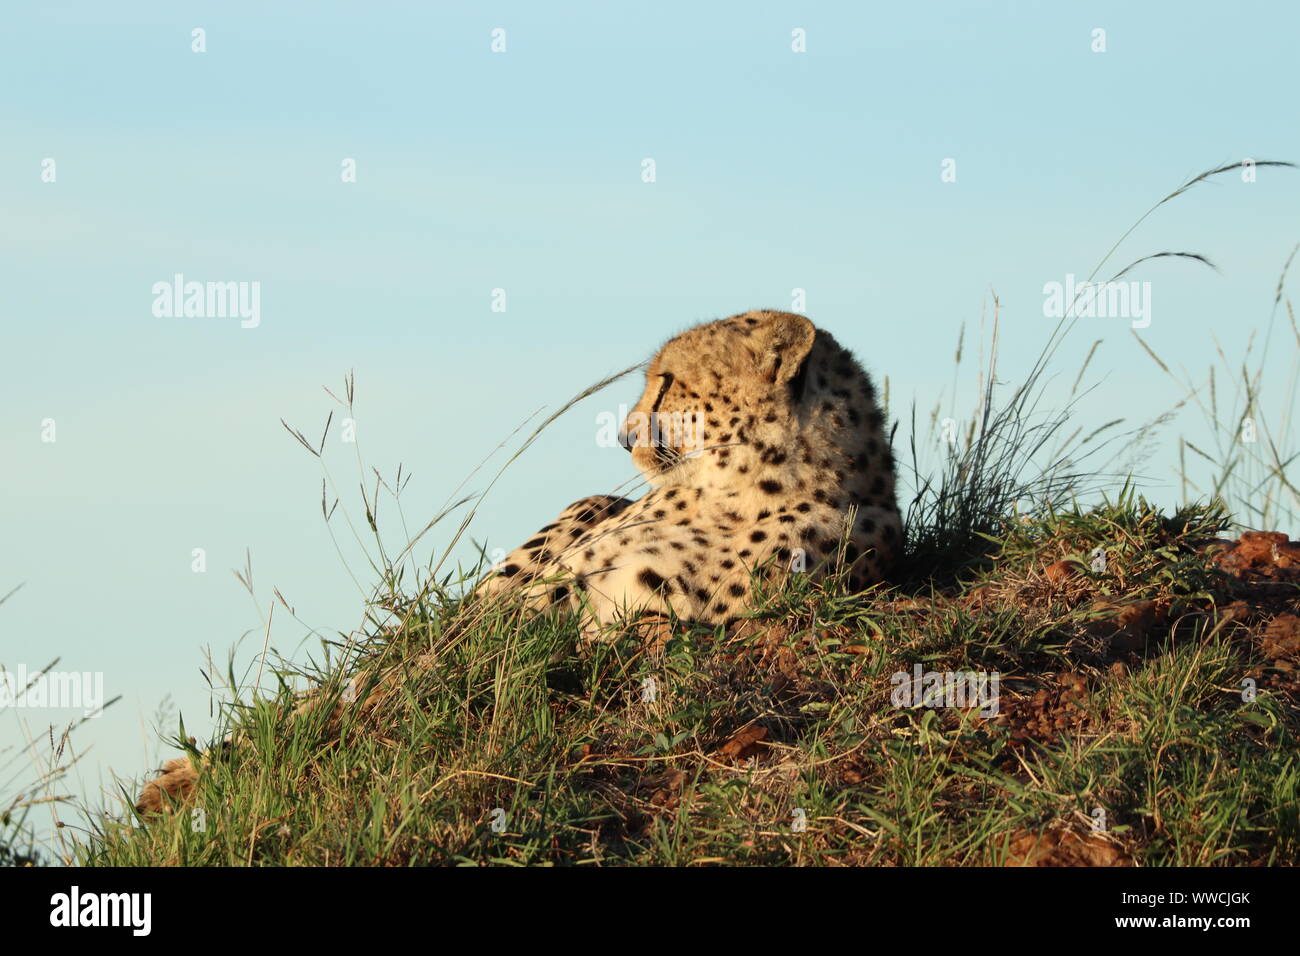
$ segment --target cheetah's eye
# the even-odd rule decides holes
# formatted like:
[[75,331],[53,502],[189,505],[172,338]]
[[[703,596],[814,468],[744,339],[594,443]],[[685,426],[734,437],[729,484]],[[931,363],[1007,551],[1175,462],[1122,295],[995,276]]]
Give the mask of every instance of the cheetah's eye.
[[665,396],[674,381],[674,376],[670,373],[664,373],[661,375],[662,381],[661,388],[653,406],[652,411],[657,411]]

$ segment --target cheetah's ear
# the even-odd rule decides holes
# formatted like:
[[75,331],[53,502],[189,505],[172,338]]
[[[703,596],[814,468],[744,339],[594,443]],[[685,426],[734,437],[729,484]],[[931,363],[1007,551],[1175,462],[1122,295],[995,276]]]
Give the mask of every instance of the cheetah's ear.
[[759,357],[760,370],[768,380],[778,384],[788,383],[799,373],[814,344],[816,329],[812,322],[804,316],[791,313],[776,313],[764,331],[762,342],[763,350]]

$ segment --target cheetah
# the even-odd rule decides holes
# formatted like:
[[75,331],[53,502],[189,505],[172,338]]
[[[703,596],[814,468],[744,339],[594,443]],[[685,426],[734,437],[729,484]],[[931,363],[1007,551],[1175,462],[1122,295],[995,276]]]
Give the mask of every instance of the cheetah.
[[774,311],[753,311],[693,327],[669,340],[647,365],[645,390],[618,436],[651,489],[636,501],[607,495],[580,499],[503,560],[475,591],[490,599],[518,593],[530,608],[559,607],[580,611],[585,634],[599,633],[634,614],[730,627],[754,604],[753,581],[798,571],[820,576],[837,564],[847,568],[849,584],[855,591],[886,578],[902,546],[902,523],[895,499],[894,461],[872,380],[850,353],[803,315]]
[[[902,547],[902,523],[895,499],[894,461],[871,379],[850,353],[803,315],[774,311],[754,311],[696,326],[669,340],[647,365],[645,392],[628,415],[618,437],[651,489],[636,501],[613,496],[583,497],[502,561],[473,591],[474,600],[502,600],[511,594],[533,609],[564,608],[580,612],[584,636],[596,637],[637,615],[732,627],[754,604],[753,580],[802,570],[819,577],[836,565],[846,569],[850,586],[858,590],[886,578]],[[136,809],[145,814],[169,811],[190,795],[199,776],[188,757],[170,761],[141,794]]]

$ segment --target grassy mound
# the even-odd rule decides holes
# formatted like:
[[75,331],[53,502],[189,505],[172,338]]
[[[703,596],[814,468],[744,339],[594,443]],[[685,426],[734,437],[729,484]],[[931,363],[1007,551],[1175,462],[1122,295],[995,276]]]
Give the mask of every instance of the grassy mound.
[[[374,633],[358,653],[316,674],[321,706],[307,708],[290,692],[230,711],[236,744],[207,754],[195,803],[146,824],[108,824],[86,845],[81,863],[114,865],[705,864],[1293,864],[1300,855],[1299,589],[1288,543],[1215,542],[1228,523],[1218,508],[1194,508],[1167,516],[1128,494],[1113,504],[1009,520],[954,584],[880,588],[861,594],[795,582],[731,635],[680,627],[658,644],[630,633],[609,644],[581,646],[574,619],[558,616],[524,620],[504,607],[472,609],[434,588],[391,608],[398,623]],[[898,700],[921,673],[997,675],[996,701],[933,697],[918,707]]]

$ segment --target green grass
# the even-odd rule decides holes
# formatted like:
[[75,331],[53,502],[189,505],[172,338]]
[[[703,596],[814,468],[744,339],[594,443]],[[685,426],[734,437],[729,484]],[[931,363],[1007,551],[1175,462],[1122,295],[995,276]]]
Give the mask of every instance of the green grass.
[[[206,757],[197,806],[207,817],[199,831],[191,809],[137,826],[106,821],[78,862],[109,865],[705,864],[954,865],[1001,863],[1015,835],[1065,829],[1086,835],[1097,807],[1107,816],[1103,841],[1124,859],[1148,865],[1294,863],[1300,853],[1300,778],[1297,698],[1248,628],[1227,628],[1216,609],[1239,595],[1240,586],[1213,568],[1198,547],[1227,526],[1219,509],[1189,509],[1169,517],[1129,494],[1096,510],[1069,509],[1005,526],[989,569],[945,591],[891,589],[858,596],[804,582],[773,596],[742,638],[681,628],[658,653],[633,636],[583,649],[574,619],[558,616],[521,620],[500,607],[479,613],[434,588],[400,608],[400,622],[371,636],[351,672],[368,674],[351,704],[341,700],[342,668],[321,675],[330,706],[296,714],[293,694],[230,709],[238,743]],[[961,709],[893,707],[889,677],[918,663],[937,671],[995,671],[1002,676],[1002,715],[988,720]],[[1113,650],[1088,605],[1097,598],[1157,601],[1167,617],[1131,651]],[[1075,723],[1060,733],[1018,733],[1017,720],[1064,675],[1086,686]],[[1043,584],[1044,565],[1100,546],[1109,551],[1106,572],[1082,570],[1059,589]],[[766,734],[748,754],[724,750],[738,732],[759,726]],[[1245,703],[1238,686],[1248,672],[1260,679],[1257,699]],[[392,670],[368,706],[361,705],[380,670]],[[656,682],[655,700],[643,699],[646,679]]]

